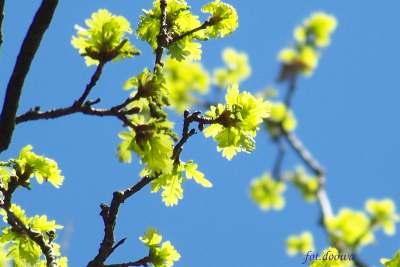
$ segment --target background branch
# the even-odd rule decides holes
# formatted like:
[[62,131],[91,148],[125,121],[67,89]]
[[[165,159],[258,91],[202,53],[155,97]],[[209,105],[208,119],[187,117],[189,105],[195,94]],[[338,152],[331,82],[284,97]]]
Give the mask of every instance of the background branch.
[[7,86],[2,112],[0,116],[0,152],[6,150],[10,144],[15,126],[15,120],[24,81],[29,71],[31,64],[40,44],[45,32],[47,29],[51,21],[58,3],[58,0],[43,0],[35,15],[26,35],[17,58],[15,66]]

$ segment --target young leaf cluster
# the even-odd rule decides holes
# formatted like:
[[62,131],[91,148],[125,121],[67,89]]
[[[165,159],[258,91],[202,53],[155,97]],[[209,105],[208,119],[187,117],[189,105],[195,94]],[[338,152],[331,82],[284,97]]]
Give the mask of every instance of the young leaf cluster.
[[327,229],[330,234],[331,239],[333,243],[342,242],[348,247],[353,249],[353,250],[369,244],[373,243],[375,239],[374,235],[374,231],[381,228],[388,235],[393,235],[395,232],[395,225],[399,220],[399,216],[396,212],[395,204],[389,199],[377,200],[371,199],[366,202],[366,209],[369,215],[362,211],[356,211],[346,208],[341,209],[337,215],[331,218],[327,218],[325,222]]
[[269,117],[270,111],[269,103],[260,98],[258,98],[247,92],[239,92],[238,85],[234,85],[229,88],[225,97],[226,105],[220,104],[215,106],[211,106],[209,111],[205,113],[208,117],[219,120],[217,124],[212,124],[204,130],[204,135],[207,137],[212,137],[218,144],[217,149],[222,152],[222,155],[230,161],[238,152],[242,152],[251,153],[255,148],[255,137],[260,124],[262,123],[264,119]]
[[149,228],[143,236],[139,238],[145,246],[149,247],[149,255],[151,263],[154,267],[172,267],[181,257],[179,253],[171,243],[170,241],[162,242],[162,237],[159,233],[155,228]]
[[247,53],[239,52],[232,48],[225,48],[222,54],[222,58],[226,66],[214,70],[213,77],[214,82],[219,88],[224,89],[229,87],[235,84],[239,84],[243,81],[247,79],[251,74],[251,69],[248,58]]
[[314,240],[313,236],[310,232],[306,231],[298,235],[292,235],[287,238],[286,242],[286,246],[288,255],[293,256],[297,254],[305,254],[309,251],[314,251]]
[[269,173],[267,173],[256,179],[251,183],[250,190],[250,196],[254,203],[258,205],[262,210],[271,210],[269,209],[279,210],[283,209],[285,205],[285,200],[283,194],[286,188],[285,184],[283,182],[274,180]]
[[139,50],[131,43],[127,40],[127,34],[132,34],[132,29],[128,20],[122,16],[118,16],[111,13],[105,9],[101,9],[92,14],[91,18],[86,20],[85,23],[88,28],[84,28],[78,25],[75,26],[77,31],[76,36],[73,36],[71,43],[85,59],[87,66],[96,65],[101,62],[104,63],[113,59],[118,60],[131,57],[138,54]]
[[303,23],[303,24],[295,28],[294,33],[295,44],[291,47],[281,50],[278,57],[280,62],[282,63],[284,67],[281,79],[285,79],[295,74],[299,73],[307,76],[311,76],[317,66],[320,55],[319,54],[319,49],[329,45],[331,36],[335,30],[337,25],[337,21],[332,15],[322,12],[317,12],[310,15]]
[[203,6],[202,11],[211,15],[205,22],[201,23],[198,16],[193,14],[190,7],[185,0],[169,0],[166,10],[166,37],[160,45],[159,36],[161,24],[160,19],[161,15],[160,0],[155,0],[153,4],[153,8],[149,10],[145,10],[143,15],[141,16],[137,31],[137,36],[150,44],[154,51],[160,46],[164,47],[168,49],[168,54],[173,58],[179,60],[187,59],[192,60],[199,60],[202,54],[201,45],[198,41],[213,38],[225,37],[233,32],[238,27],[238,19],[236,11],[232,6],[221,1],[217,0]]

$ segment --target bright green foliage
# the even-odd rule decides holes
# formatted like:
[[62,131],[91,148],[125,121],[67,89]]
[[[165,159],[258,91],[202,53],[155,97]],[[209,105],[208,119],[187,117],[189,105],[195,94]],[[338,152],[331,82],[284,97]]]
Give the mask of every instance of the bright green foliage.
[[168,58],[165,62],[163,70],[166,83],[165,85],[167,89],[169,102],[174,109],[181,114],[184,110],[188,109],[198,101],[193,94],[195,93],[200,94],[204,94],[208,92],[210,80],[207,71],[203,68],[201,64],[186,60],[180,61],[170,58]]
[[[0,239],[0,244],[3,244],[7,248],[8,254],[18,267],[23,267],[33,265],[38,266],[42,266],[42,251],[38,245],[26,235],[12,231],[11,227],[4,227]],[[44,236],[47,242],[52,238],[50,233],[56,233],[56,230],[62,229],[62,226],[57,224],[54,220],[48,220],[47,215],[28,217],[23,209],[17,205],[12,204],[10,210],[27,228]],[[54,253],[59,259],[60,263],[60,267],[67,266],[67,259],[63,257],[60,257],[59,246],[57,243],[52,242]],[[3,209],[1,213],[5,222],[7,222],[7,214]]]
[[129,120],[133,128],[127,132],[123,132],[119,135],[122,140],[118,148],[118,155],[120,160],[124,162],[131,162],[131,151],[133,151],[138,155],[148,174],[161,173],[159,172],[170,173],[173,165],[171,159],[174,142],[176,135],[173,130],[173,123],[166,119],[167,115],[163,108],[168,105],[167,90],[165,86],[165,81],[159,68],[154,74],[146,68],[142,73],[129,79],[124,86],[125,89],[133,89],[131,97],[135,100],[128,105],[127,109],[139,109],[138,113],[129,116]]
[[302,72],[304,75],[308,76],[312,75],[313,71],[317,67],[319,58],[319,54],[313,47],[309,46],[304,46],[296,48],[286,48],[280,51],[278,57],[279,61],[285,65],[290,66],[295,69]]
[[[297,125],[297,121],[292,111],[287,109],[287,108],[284,103],[278,102],[270,102],[271,112],[270,111],[270,116],[267,120],[267,125],[269,131],[272,136],[275,137],[279,135],[280,131],[279,129],[275,129],[275,127],[280,126],[282,127],[285,132],[290,132],[294,131]],[[273,122],[271,123],[273,124],[269,123],[268,122]]]
[[320,55],[319,56],[318,48],[322,48],[328,46],[330,42],[330,38],[336,27],[337,23],[335,18],[328,14],[322,12],[318,12],[313,14],[304,21],[303,25],[296,27],[294,32],[294,36],[296,43],[291,47],[286,48],[279,52],[278,60],[287,68],[284,70],[294,74],[301,73],[307,76],[311,76],[317,66]]
[[260,177],[256,179],[251,183],[250,192],[250,197],[261,209],[266,210],[272,209],[279,210],[283,208],[285,204],[285,200],[283,196],[283,192],[284,192],[286,188],[284,183],[279,181],[275,181],[270,174],[267,173]]
[[251,68],[248,61],[248,56],[244,53],[238,52],[232,48],[227,48],[223,50],[222,58],[225,64],[225,67],[216,69],[213,74],[214,78],[213,77],[214,81],[219,88],[226,88],[234,84],[238,84],[249,77],[251,73]]
[[304,169],[300,168],[299,168],[292,174],[290,174],[293,184],[299,189],[303,196],[306,201],[315,201],[319,187],[319,183],[317,178],[309,175],[306,173]]
[[192,179],[198,184],[204,187],[208,188],[212,187],[212,183],[208,180],[205,177],[203,173],[198,170],[198,165],[193,162],[194,161],[188,161],[184,166],[187,179]]
[[384,232],[388,235],[395,235],[395,225],[400,219],[399,215],[396,212],[396,207],[394,203],[391,199],[386,199],[380,200],[371,199],[366,202],[365,208],[371,216],[371,220],[375,223],[373,224],[383,227]]
[[8,184],[10,181],[11,177],[16,175],[11,163],[4,162],[0,162],[0,176],[1,186],[5,188],[6,189],[8,189]]
[[222,155],[230,161],[237,153],[242,151],[249,153],[253,151],[255,147],[255,137],[258,129],[263,120],[269,116],[269,104],[261,98],[257,98],[247,92],[240,93],[237,85],[234,85],[229,88],[225,97],[226,103],[225,105],[219,104],[216,106],[211,106],[209,111],[205,114],[211,118],[218,119],[218,123],[211,125],[204,130],[204,135],[207,137],[213,137],[218,145],[217,150],[222,151]]
[[122,59],[132,57],[140,52],[126,39],[126,35],[132,33],[132,29],[128,20],[122,16],[118,16],[114,15],[105,9],[101,9],[92,14],[91,18],[86,20],[85,23],[88,28],[87,29],[77,25],[75,27],[77,31],[77,35],[73,37],[71,43],[85,58],[87,65],[97,65],[101,61],[107,61],[113,59]]
[[348,255],[344,254],[340,254],[336,248],[330,247],[329,247],[322,252],[320,257],[319,260],[317,260],[313,261],[310,265],[310,267],[349,267],[353,266],[352,261],[350,260]]
[[9,255],[7,255],[6,249],[3,244],[0,244],[0,266],[3,267],[11,267],[10,259]]
[[386,267],[396,267],[400,266],[400,250],[396,252],[395,256],[391,259],[382,259],[380,260],[381,264],[385,266]]
[[294,37],[297,42],[301,44],[310,43],[316,46],[321,47],[327,47],[330,43],[330,38],[332,34],[335,30],[337,26],[337,22],[335,17],[326,13],[322,12],[317,12],[313,14],[303,22],[303,25],[297,27],[294,31]]
[[161,197],[166,206],[172,206],[177,205],[179,201],[183,198],[183,189],[182,185],[184,181],[192,179],[198,184],[206,188],[212,187],[212,183],[205,178],[204,174],[197,169],[199,166],[192,161],[186,163],[182,162],[169,173],[165,173],[158,178],[152,182],[152,192],[158,192],[162,190]]
[[[131,151],[134,151],[139,157],[146,170],[151,174],[162,172],[171,172],[173,164],[171,159],[173,147],[173,140],[166,130],[171,130],[165,124],[157,123],[151,123],[149,124],[143,124],[140,130],[126,132],[122,132],[118,135],[122,140],[118,148],[118,154],[121,161],[127,162],[131,162]],[[166,129],[161,128],[163,124]]]
[[213,38],[224,37],[230,34],[236,30],[238,26],[238,16],[236,11],[234,7],[230,5],[219,0],[215,0],[208,4],[207,4],[202,7],[202,12],[209,13],[211,17],[207,20],[212,24],[206,30],[206,37]]
[[298,235],[290,235],[286,241],[287,253],[291,256],[298,254],[305,254],[309,251],[313,251],[314,249],[314,241],[313,236],[310,232],[306,231]]
[[[167,15],[167,33],[170,40],[163,46],[167,46],[168,52],[172,58],[179,60],[187,59],[194,60],[199,60],[201,57],[201,44],[195,41],[212,38],[223,37],[231,33],[237,28],[238,22],[236,11],[233,7],[220,1],[215,1],[204,6],[201,11],[212,14],[207,21],[206,27],[200,28],[202,25],[197,16],[192,14],[189,6],[185,0],[169,0],[166,11]],[[154,51],[158,47],[157,38],[160,32],[160,19],[161,13],[159,0],[154,0],[152,10],[145,10],[143,15],[140,18],[137,34],[139,38],[149,43]],[[192,34],[185,34],[192,31]],[[185,35],[183,38],[176,38]]]
[[37,181],[40,185],[44,181],[51,183],[54,187],[58,188],[62,185],[64,178],[61,174],[61,170],[58,168],[58,164],[53,160],[43,156],[38,155],[31,151],[33,148],[30,144],[21,149],[19,156],[15,160],[17,170],[23,175],[27,174],[24,172],[28,172],[30,178],[35,176]]
[[166,241],[162,243],[162,237],[157,230],[153,228],[149,228],[143,236],[139,238],[150,250],[149,255],[151,259],[151,263],[152,263],[154,267],[172,267],[181,257],[178,251],[173,246],[170,241]]
[[[141,74],[131,77],[125,82],[124,87],[125,90],[132,90],[132,96],[136,99],[146,98],[148,102],[147,105],[149,106],[147,109],[145,103],[139,103],[143,106],[139,106],[144,112],[149,111],[151,115],[158,118],[166,116],[161,109],[164,106],[169,105],[168,98],[168,92],[166,86],[166,82],[162,72],[160,68],[157,68],[155,72],[151,72],[146,67]],[[135,107],[138,103],[133,102],[131,106],[127,106],[130,108]]]
[[[178,36],[200,26],[201,24],[197,16],[193,15],[190,10],[190,7],[185,0],[169,0],[166,11],[167,13],[167,22],[169,34],[172,36]],[[153,3],[153,8],[150,10],[144,10],[144,14],[141,16],[137,31],[137,34],[139,38],[149,43],[154,51],[157,47],[157,37],[160,31],[160,19],[161,13],[159,0],[155,0]],[[199,34],[187,36],[178,41],[175,42],[168,47],[171,57],[179,60],[190,59],[197,60],[201,58],[201,45],[193,40],[194,38],[199,36]]]
[[352,248],[356,248],[359,246],[367,245],[374,242],[374,235],[371,228],[370,220],[367,215],[363,212],[358,211],[354,211],[350,209],[345,208],[340,210],[338,215],[334,217],[326,219],[325,222],[328,231],[329,231],[332,241],[335,243],[339,241],[344,242],[348,247]]

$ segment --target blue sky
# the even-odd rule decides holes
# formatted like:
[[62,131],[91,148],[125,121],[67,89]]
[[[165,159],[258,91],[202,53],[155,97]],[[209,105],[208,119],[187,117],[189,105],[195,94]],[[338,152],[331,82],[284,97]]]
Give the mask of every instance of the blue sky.
[[[220,54],[224,47],[229,46],[248,53],[253,69],[253,76],[243,84],[242,89],[255,92],[272,83],[278,70],[276,54],[282,47],[291,43],[293,27],[314,11],[322,10],[334,14],[340,22],[332,44],[325,52],[314,76],[300,81],[294,105],[299,124],[297,133],[327,169],[327,188],[335,211],[345,206],[361,210],[367,198],[391,197],[399,204],[400,189],[399,176],[400,127],[398,121],[400,92],[398,86],[400,54],[400,36],[398,32],[400,3],[396,1],[325,1],[321,0],[295,1],[249,1],[229,0],[237,8],[240,18],[240,27],[231,37],[221,40],[210,41],[204,44],[203,63],[210,69],[221,65]],[[150,194],[148,187],[126,203],[121,210],[116,237],[128,237],[128,242],[113,255],[110,264],[140,258],[147,253],[137,238],[150,226],[157,227],[179,250],[183,257],[176,267],[227,266],[236,267],[301,266],[302,257],[288,258],[285,253],[284,241],[288,235],[310,229],[314,233],[318,250],[327,246],[326,238],[317,224],[319,212],[317,204],[306,204],[292,187],[286,193],[287,206],[283,211],[263,213],[248,198],[248,187],[251,179],[269,169],[274,159],[275,149],[263,132],[257,138],[257,149],[252,155],[240,155],[229,163],[216,151],[214,142],[198,135],[185,147],[183,159],[194,158],[214,184],[214,188],[206,190],[190,183],[185,184],[185,198],[177,207],[165,209],[158,194]],[[66,178],[64,186],[58,191],[48,185],[34,186],[32,192],[19,191],[16,196],[16,202],[26,208],[29,214],[47,214],[66,227],[59,237],[72,266],[84,266],[97,251],[103,227],[99,213],[99,203],[110,200],[113,190],[124,188],[136,181],[140,167],[137,161],[130,165],[121,164],[116,159],[115,152],[121,124],[113,119],[102,119],[76,115],[56,120],[26,123],[17,127],[11,148],[0,156],[4,159],[15,156],[23,145],[32,144],[36,152],[44,154],[57,160]],[[60,1],[51,29],[47,33],[26,81],[20,105],[20,112],[38,104],[44,109],[68,105],[81,93],[93,70],[87,67],[70,44],[74,24],[83,24],[84,19],[99,8],[107,8],[114,13],[124,15],[136,26],[141,9],[150,7],[152,1],[103,0],[85,1]],[[6,0],[6,16],[4,24],[5,41],[1,49],[0,86],[5,87],[21,42],[39,1]],[[118,103],[127,95],[120,87],[128,77],[153,64],[154,58],[147,44],[133,40],[143,53],[140,57],[107,66],[103,76],[92,96],[102,96],[104,106]],[[391,256],[400,246],[400,237],[389,238],[378,233],[376,243],[362,250],[361,256],[373,266],[379,266],[378,259],[383,256]],[[293,155],[284,162],[288,169],[300,163]],[[207,1],[189,1],[196,12]]]

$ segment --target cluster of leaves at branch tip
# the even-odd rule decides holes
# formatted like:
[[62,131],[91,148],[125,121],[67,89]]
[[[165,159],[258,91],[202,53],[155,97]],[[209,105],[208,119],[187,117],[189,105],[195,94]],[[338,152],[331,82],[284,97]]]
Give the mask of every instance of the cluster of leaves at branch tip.
[[371,199],[366,202],[365,207],[367,213],[363,211],[357,211],[346,208],[341,209],[337,215],[333,217],[325,219],[325,224],[330,235],[331,240],[335,244],[342,242],[348,247],[354,250],[370,244],[375,241],[374,231],[381,229],[388,235],[395,235],[395,224],[399,222],[399,215],[397,214],[395,205],[393,201],[389,199],[377,200]]
[[162,237],[158,231],[154,228],[149,228],[143,236],[139,238],[145,246],[146,245],[149,249],[149,255],[151,263],[154,267],[172,267],[181,257],[179,253],[169,241],[162,242]]
[[297,126],[297,121],[292,110],[288,109],[284,103],[277,101],[270,101],[270,110],[271,110],[269,118],[266,120],[266,127],[272,138],[277,138],[281,136],[282,129],[287,133],[291,132],[295,130]]
[[317,12],[310,15],[310,17],[305,20],[302,25],[295,27],[294,34],[295,44],[292,46],[281,50],[278,56],[279,61],[284,65],[284,67],[281,79],[285,80],[288,76],[299,73],[307,76],[311,76],[318,64],[320,54],[319,49],[327,47],[330,43],[331,36],[337,26],[337,22],[335,17],[329,14],[322,12]]
[[88,28],[84,28],[78,25],[75,26],[77,31],[76,36],[73,36],[71,42],[72,46],[75,47],[84,58],[87,65],[98,65],[100,61],[104,63],[111,60],[119,60],[132,57],[139,54],[139,50],[127,39],[127,34],[132,34],[132,29],[129,22],[125,17],[114,15],[105,9],[101,9],[92,14],[91,18],[86,20],[85,23]]
[[247,54],[243,52],[239,52],[232,48],[223,49],[222,58],[226,66],[215,69],[213,73],[213,80],[216,85],[221,89],[229,88],[231,86],[235,84],[239,84],[248,78],[251,74],[251,68],[249,64],[249,60]]
[[269,173],[266,173],[259,178],[253,180],[250,187],[250,196],[254,203],[258,205],[261,209],[267,211],[271,209],[280,210],[284,208],[285,204],[285,200],[283,196],[284,191],[286,190],[286,186],[283,182],[274,180]]
[[[213,38],[219,38],[224,37],[232,33],[238,26],[238,17],[235,9],[230,5],[219,0],[216,0],[207,4],[202,7],[202,12],[210,15],[205,22],[201,23],[198,16],[193,14],[190,7],[185,0],[169,0],[166,10],[167,18],[166,17],[167,30],[166,43],[162,45],[168,49],[168,54],[173,58],[179,60],[187,59],[198,60],[202,57],[201,44],[197,41]],[[141,16],[137,31],[137,36],[142,40],[147,41],[154,51],[158,46],[158,38],[160,27],[160,19],[161,13],[159,0],[155,0],[152,9],[143,11],[145,13]],[[199,29],[189,34],[187,34],[195,29]]]
[[[36,178],[36,181],[41,185],[45,180],[58,189],[62,184],[64,179],[56,162],[49,158],[37,154],[32,151],[33,147],[30,144],[22,148],[18,156],[5,162],[0,162],[0,169],[1,187],[5,193],[9,190],[10,183],[16,183],[20,186],[30,188],[32,178]],[[0,258],[1,266],[15,266],[19,267],[32,266],[46,267],[46,263],[40,247],[27,235],[14,230],[10,227],[3,227],[0,242],[3,251]],[[53,241],[56,237],[56,231],[63,228],[53,220],[49,220],[46,215],[36,215],[32,217],[28,217],[23,209],[12,202],[8,212],[4,206],[0,211],[4,221],[7,223],[9,214],[13,214],[24,226],[25,228],[43,236],[45,240],[52,248],[53,252],[56,257],[57,266],[63,267],[67,267],[67,257],[61,257],[59,245]]]
[[298,235],[292,235],[287,238],[286,243],[287,255],[292,256],[299,254],[303,255],[307,253],[309,251],[314,251],[314,239],[312,233],[308,231],[305,231]]
[[211,125],[204,130],[204,135],[207,137],[212,137],[217,143],[217,150],[222,152],[222,155],[229,160],[230,160],[239,152],[251,153],[255,148],[255,138],[260,125],[264,120],[270,116],[270,106],[268,102],[254,96],[248,92],[239,92],[238,85],[236,84],[228,88],[225,98],[226,103],[210,107],[210,110],[206,112],[207,116],[214,119],[218,119],[219,123]]
[[317,193],[320,187],[319,184],[318,178],[307,173],[303,168],[299,167],[293,172],[286,174],[295,187],[297,187],[306,201],[311,202],[315,201],[317,196]]

